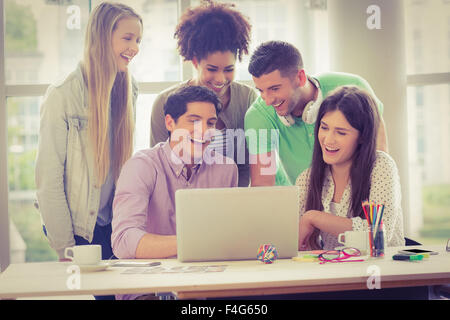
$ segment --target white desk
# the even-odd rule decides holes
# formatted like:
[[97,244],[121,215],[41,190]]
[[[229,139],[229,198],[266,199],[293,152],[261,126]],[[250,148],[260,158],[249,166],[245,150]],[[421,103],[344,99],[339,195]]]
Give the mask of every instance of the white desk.
[[386,257],[381,259],[369,259],[363,262],[320,264],[316,262],[297,262],[290,259],[277,260],[274,264],[264,264],[257,260],[195,263],[181,263],[174,259],[160,260],[163,267],[227,265],[224,272],[151,274],[122,274],[126,268],[110,268],[104,271],[79,274],[79,288],[71,289],[67,284],[69,278],[75,274],[69,272],[71,264],[55,262],[12,264],[0,276],[0,299],[12,299],[23,297],[78,295],[143,294],[154,292],[174,292],[181,298],[227,297],[238,296],[316,292],[367,289],[368,278],[379,275],[381,288],[424,286],[450,283],[450,253],[445,251],[444,246],[428,246],[424,247],[438,252],[440,254],[418,262],[395,261],[390,257],[401,248],[389,248],[386,253]]

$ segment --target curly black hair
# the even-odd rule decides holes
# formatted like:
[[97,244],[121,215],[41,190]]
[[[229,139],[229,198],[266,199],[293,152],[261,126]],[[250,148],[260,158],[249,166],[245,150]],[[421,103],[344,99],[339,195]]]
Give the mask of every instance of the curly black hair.
[[251,25],[248,18],[234,8],[235,4],[216,3],[210,0],[203,1],[201,5],[194,8],[190,8],[181,16],[174,35],[177,40],[177,46],[180,54],[186,62],[194,58],[201,60],[210,54],[218,51],[222,52],[229,51],[233,52],[241,62],[243,54],[248,54],[248,48],[250,40]]

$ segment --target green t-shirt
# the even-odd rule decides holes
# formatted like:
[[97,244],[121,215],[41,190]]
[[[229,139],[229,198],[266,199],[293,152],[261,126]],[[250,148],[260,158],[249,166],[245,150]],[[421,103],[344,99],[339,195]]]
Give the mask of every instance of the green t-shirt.
[[[301,117],[295,117],[295,123],[290,126],[283,125],[272,106],[267,106],[262,98],[259,96],[248,110],[245,116],[245,127],[247,143],[249,149],[249,153],[254,155],[266,153],[270,151],[277,150],[278,159],[277,160],[276,185],[293,185],[298,175],[310,166],[314,144],[314,130],[315,124],[308,124],[303,121]],[[323,98],[325,99],[329,92],[340,86],[349,85],[355,85],[371,93],[377,102],[380,113],[383,114],[383,105],[380,100],[376,97],[368,82],[359,76],[353,74],[332,72],[334,73],[325,73],[313,76],[319,83]]]

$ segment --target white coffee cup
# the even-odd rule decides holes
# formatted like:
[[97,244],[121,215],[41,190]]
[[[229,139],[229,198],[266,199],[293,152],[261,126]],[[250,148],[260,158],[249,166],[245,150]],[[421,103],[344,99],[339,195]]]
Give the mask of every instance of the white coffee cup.
[[338,242],[342,244],[346,247],[351,247],[359,249],[362,255],[366,255],[369,251],[369,239],[368,237],[369,235],[367,231],[347,231],[344,233],[339,234],[338,238]]
[[95,265],[100,263],[102,259],[102,251],[100,245],[81,245],[77,246],[65,248],[64,254],[65,258],[72,260],[74,264],[81,265]]

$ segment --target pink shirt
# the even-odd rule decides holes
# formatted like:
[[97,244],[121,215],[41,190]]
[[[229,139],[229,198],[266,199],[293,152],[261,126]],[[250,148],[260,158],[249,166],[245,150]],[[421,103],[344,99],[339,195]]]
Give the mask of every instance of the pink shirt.
[[111,239],[113,252],[120,259],[133,259],[140,239],[147,233],[151,233],[163,235],[176,235],[175,192],[179,189],[236,187],[238,183],[238,170],[234,161],[221,155],[205,152],[204,160],[197,166],[193,168],[190,179],[186,180],[185,165],[179,161],[175,163],[172,159],[180,160],[173,152],[168,141],[157,144],[154,148],[140,151],[127,161],[123,167],[117,183],[113,206],[112,235]]

